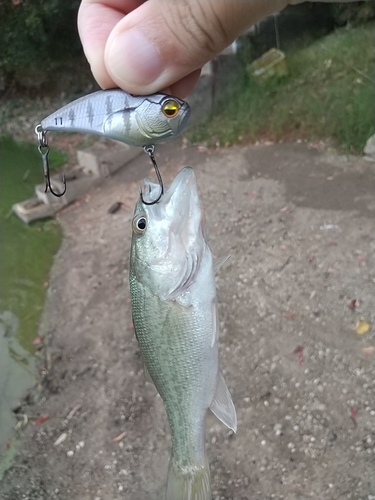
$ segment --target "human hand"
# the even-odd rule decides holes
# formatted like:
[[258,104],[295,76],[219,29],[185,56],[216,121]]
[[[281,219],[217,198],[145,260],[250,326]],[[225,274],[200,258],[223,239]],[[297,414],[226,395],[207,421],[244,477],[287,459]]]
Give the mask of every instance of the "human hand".
[[201,67],[226,47],[247,28],[268,15],[281,10],[289,3],[300,3],[304,0],[131,0],[82,0],[78,17],[78,27],[84,50],[94,76],[101,87],[106,88],[119,87],[131,93],[144,95],[163,90],[182,98],[189,94],[199,77]]

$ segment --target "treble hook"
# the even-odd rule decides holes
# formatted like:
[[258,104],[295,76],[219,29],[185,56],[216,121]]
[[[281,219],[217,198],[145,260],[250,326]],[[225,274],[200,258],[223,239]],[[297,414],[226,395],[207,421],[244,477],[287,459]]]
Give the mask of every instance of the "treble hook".
[[62,174],[62,180],[64,187],[64,189],[62,193],[55,192],[52,187],[50,177],[50,173],[48,160],[48,156],[50,149],[47,142],[46,133],[39,124],[35,129],[36,135],[37,133],[39,143],[38,150],[42,158],[43,167],[45,180],[45,194],[49,190],[54,196],[58,197],[62,197],[66,192],[66,183],[65,174]]
[[157,164],[154,155],[155,146],[153,145],[149,145],[151,146],[145,146],[143,149],[145,153],[147,153],[151,160],[160,186],[160,193],[156,200],[155,200],[151,202],[146,202],[143,197],[143,193],[142,191],[140,195],[142,203],[146,205],[152,205],[158,203],[164,193],[164,188],[162,178]]

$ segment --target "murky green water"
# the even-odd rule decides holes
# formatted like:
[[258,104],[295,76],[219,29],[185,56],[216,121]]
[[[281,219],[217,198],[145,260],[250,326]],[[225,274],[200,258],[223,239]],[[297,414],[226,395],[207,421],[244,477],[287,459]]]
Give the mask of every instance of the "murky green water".
[[[0,138],[0,459],[6,449],[6,443],[12,438],[12,430],[17,422],[10,409],[20,401],[25,391],[34,384],[36,367],[33,340],[37,334],[37,328],[45,297],[48,276],[53,257],[59,247],[61,240],[61,232],[58,224],[53,219],[26,225],[11,212],[12,204],[33,196],[35,185],[43,182],[43,174],[39,155],[34,146],[25,144],[16,144],[11,138]],[[64,157],[60,154],[50,159],[53,164],[62,163]]]

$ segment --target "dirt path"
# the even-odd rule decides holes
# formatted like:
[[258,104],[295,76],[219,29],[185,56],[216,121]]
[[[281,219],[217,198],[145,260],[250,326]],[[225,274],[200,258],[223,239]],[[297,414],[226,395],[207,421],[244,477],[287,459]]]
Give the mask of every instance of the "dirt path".
[[[185,163],[195,168],[212,249],[217,256],[231,253],[231,260],[222,268],[217,279],[221,328],[221,363],[238,412],[238,433],[233,437],[212,415],[208,415],[206,440],[211,467],[214,500],[256,500],[277,499],[300,500],[375,500],[375,329],[361,336],[355,332],[356,321],[363,319],[375,325],[374,165],[359,159],[347,161],[302,143],[256,146],[212,152],[189,147],[181,150],[170,144],[160,147],[160,163],[166,184]],[[0,487],[1,500],[163,500],[169,453],[169,433],[162,404],[153,387],[144,383],[141,363],[132,327],[127,283],[131,217],[140,179],[150,170],[146,158],[142,156],[75,205],[67,208],[59,217],[66,233],[63,246],[55,262],[42,329],[49,338],[51,367],[45,379],[44,398],[28,411],[33,415],[47,414],[51,417],[40,426],[28,426],[14,468],[9,471]],[[114,216],[106,212],[116,200],[125,204]],[[359,307],[348,308],[348,301],[359,300]],[[65,432],[67,438],[59,445],[53,444]],[[127,433],[119,443],[112,440],[122,433]]]

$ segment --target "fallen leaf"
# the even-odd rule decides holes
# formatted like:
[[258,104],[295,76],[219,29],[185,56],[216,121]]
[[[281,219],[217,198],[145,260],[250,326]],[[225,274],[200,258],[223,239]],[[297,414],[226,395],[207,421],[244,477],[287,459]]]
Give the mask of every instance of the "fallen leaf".
[[360,305],[360,301],[357,299],[350,299],[347,304],[350,309],[353,310],[359,307]]
[[305,358],[304,355],[304,348],[302,345],[298,345],[293,351],[293,354],[298,354],[298,362],[299,366],[302,366],[303,363]]
[[362,352],[364,356],[370,356],[374,354],[375,352],[375,347],[373,346],[369,346],[362,349]]
[[125,436],[126,438],[127,432],[128,431],[125,431],[116,437],[112,439],[112,442],[116,443],[121,441]]
[[286,318],[289,319],[293,320],[296,317],[297,313],[296,311],[289,311],[291,312],[286,312],[285,315]]
[[79,405],[78,403],[69,413],[66,418],[68,419],[66,420],[70,420],[81,407],[80,403]]
[[369,322],[362,320],[361,320],[357,322],[356,327],[356,332],[361,335],[369,332],[371,328],[371,324]]
[[350,408],[350,417],[356,425],[356,420],[358,413],[358,408],[357,406],[353,406],[351,407]]
[[48,414],[42,414],[35,420],[32,423],[34,426],[39,425],[43,423],[50,418]]
[[34,346],[38,346],[42,344],[43,342],[43,341],[42,337],[38,336],[33,339],[32,343]]
[[61,444],[65,441],[67,437],[67,433],[62,433],[56,440],[54,443],[54,446],[57,446]]

